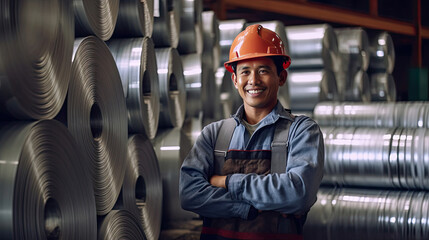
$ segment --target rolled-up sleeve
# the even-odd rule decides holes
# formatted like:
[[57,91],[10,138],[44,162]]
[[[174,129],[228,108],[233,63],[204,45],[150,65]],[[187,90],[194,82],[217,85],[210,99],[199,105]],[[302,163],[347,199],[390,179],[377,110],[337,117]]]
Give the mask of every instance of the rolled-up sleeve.
[[315,202],[317,197],[317,193],[323,175],[324,155],[324,147],[323,136],[318,125],[314,121],[309,118],[299,118],[292,124],[289,136],[289,152],[287,166],[284,173],[278,174],[277,173],[265,175],[249,174],[234,174],[230,176],[228,183],[228,189],[231,194],[232,199],[247,202],[259,210],[273,210],[284,213],[295,214],[306,213]]
[[189,211],[192,211],[202,216],[215,218],[220,217],[224,218],[235,217],[246,219],[250,208],[250,204],[244,201],[237,199],[233,199],[230,192],[225,189],[212,186],[209,181],[213,171],[213,164],[214,160],[213,153],[213,148],[220,122],[208,125],[204,128],[195,143],[193,147],[183,162],[180,172],[179,192],[182,208]]

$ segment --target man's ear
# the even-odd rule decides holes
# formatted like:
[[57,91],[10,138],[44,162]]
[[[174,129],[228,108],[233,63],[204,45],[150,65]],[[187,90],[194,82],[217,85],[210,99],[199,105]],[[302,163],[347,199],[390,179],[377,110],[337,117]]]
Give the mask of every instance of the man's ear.
[[279,85],[282,86],[285,84],[287,79],[288,73],[286,70],[284,70],[280,73],[279,78]]
[[234,71],[231,75],[231,78],[236,89],[238,89],[237,82],[237,77]]

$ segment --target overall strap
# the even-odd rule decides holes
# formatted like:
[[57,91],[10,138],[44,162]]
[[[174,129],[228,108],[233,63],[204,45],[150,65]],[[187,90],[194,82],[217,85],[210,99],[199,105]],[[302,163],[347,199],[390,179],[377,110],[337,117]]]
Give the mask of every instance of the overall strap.
[[214,160],[214,173],[217,174],[221,174],[230,142],[235,128],[236,126],[236,122],[233,118],[229,118],[222,121],[222,124],[219,130],[215,145],[214,154],[215,159]]
[[279,119],[276,127],[273,139],[271,146],[271,173],[284,173],[286,170],[287,161],[288,153],[288,139],[289,131],[292,121],[284,119]]

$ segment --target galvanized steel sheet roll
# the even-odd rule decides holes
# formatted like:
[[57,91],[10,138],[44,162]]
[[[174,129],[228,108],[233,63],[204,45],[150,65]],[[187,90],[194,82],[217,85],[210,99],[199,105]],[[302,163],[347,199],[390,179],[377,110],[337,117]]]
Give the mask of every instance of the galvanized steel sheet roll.
[[160,95],[156,56],[154,46],[152,39],[148,37],[142,38],[112,39],[108,44],[116,63],[117,68],[119,71],[126,100],[128,115],[128,132],[135,133],[145,133],[151,140],[155,137],[159,122],[160,102]]
[[337,39],[333,28],[328,24],[318,24],[316,25],[290,26],[285,28],[287,39],[289,46],[289,51],[292,62],[290,68],[317,68],[322,68],[333,71],[337,71],[336,67],[337,65],[336,61],[338,53]]
[[371,101],[380,101],[395,102],[396,100],[396,86],[392,75],[387,73],[373,73],[368,76],[370,76],[370,80],[371,90],[370,88],[371,96]]
[[[242,103],[242,100],[238,92],[235,87],[233,82],[231,78],[231,73],[229,72],[223,66],[218,68],[215,74],[216,84],[220,90],[220,101],[221,109],[222,115],[221,113],[221,118],[228,118],[237,111],[237,110]],[[279,99],[281,102],[282,97],[279,95]]]
[[324,132],[326,157],[325,158],[325,177],[321,183],[345,186],[366,187],[394,188],[424,190],[428,190],[425,180],[429,174],[429,168],[426,164],[424,156],[427,155],[426,149],[429,149],[429,131],[425,128],[346,128],[342,127],[336,128],[329,127],[326,131],[322,126],[322,132]]
[[146,0],[142,1],[130,0],[120,0],[117,21],[115,25],[114,34],[113,32],[114,37],[150,37],[152,36],[154,21],[154,0]]
[[0,199],[0,235],[2,239],[95,239],[97,235],[97,224],[94,194],[88,170],[88,164],[77,146],[76,141],[64,125],[55,120],[42,120],[35,122],[1,122],[0,127],[0,191],[3,195]]
[[289,47],[288,40],[286,34],[285,26],[284,26],[283,22],[275,20],[273,21],[266,21],[260,22],[248,23],[247,22],[246,27],[254,24],[259,24],[263,26],[263,27],[275,32],[280,37],[283,42],[285,49],[286,52],[289,56]]
[[219,37],[220,33],[219,26],[219,22],[216,15],[214,11],[203,11],[202,14],[203,39],[203,63],[215,70],[219,67],[220,51]]
[[171,2],[169,5],[170,24],[171,34],[171,39],[172,37],[171,43],[171,47],[178,49],[176,48],[178,48],[180,32],[181,30],[180,25],[181,25],[182,5],[182,0],[170,0]]
[[74,11],[75,19],[75,37],[83,37],[91,35],[95,35],[102,40],[106,41],[110,39],[114,31],[119,11],[119,0],[73,0]]
[[0,24],[0,118],[7,119],[51,119],[55,117],[63,105],[67,92],[70,75],[74,33],[73,7],[70,1],[34,1],[19,0],[15,1],[1,1],[0,6],[2,16]]
[[160,106],[159,126],[160,128],[171,127],[181,127],[185,118],[187,102],[186,101],[186,97],[185,78],[184,78],[182,61],[177,50],[173,48],[158,48],[155,49],[157,61],[160,92],[160,100],[161,108]]
[[190,220],[198,216],[197,214],[182,209],[180,205],[179,190],[179,176],[181,164],[193,145],[190,140],[180,128],[170,128],[168,129],[160,129],[156,137],[152,142],[158,159],[161,174],[163,183],[163,221],[166,223],[170,221]]
[[162,216],[162,204],[163,200],[162,189],[162,182],[158,160],[154,151],[153,145],[147,137],[142,134],[135,134],[128,137],[128,166],[126,172],[122,189],[122,199],[124,208],[137,216],[147,239],[154,240],[159,238],[161,228]]
[[347,61],[341,61],[340,63],[342,71],[349,71],[353,72],[357,70],[361,70],[366,71],[368,68],[370,60],[370,56],[369,41],[368,35],[365,29],[359,27],[357,28],[342,28],[334,29],[337,37],[339,53],[344,56],[347,56]]
[[390,34],[387,32],[379,32],[369,36],[370,46],[370,61],[368,71],[373,72],[385,72],[390,74],[393,72],[395,63],[395,50],[393,41]]
[[304,235],[304,239],[324,239],[328,240],[345,239],[425,239],[429,238],[428,217],[428,213],[429,197],[427,192],[395,191],[380,190],[374,189],[321,188],[317,195],[317,201],[310,211],[303,231]]
[[234,40],[239,33],[244,30],[246,22],[248,22],[244,19],[236,19],[232,20],[224,20],[219,22],[219,28],[220,32],[219,41],[221,52],[220,61],[219,66],[223,66],[225,62],[229,61],[229,56],[230,48]]
[[209,79],[207,75],[207,71],[205,67],[202,62],[202,58],[201,54],[196,53],[194,54],[181,55],[184,73],[186,92],[187,97],[186,116],[189,117],[199,117],[199,115],[208,104],[207,101],[212,101],[211,93],[208,88],[208,83]]
[[104,217],[100,224],[98,231],[98,238],[96,239],[103,240],[130,239],[131,240],[145,240],[146,237],[141,227],[137,218],[127,210],[112,210]]
[[337,100],[338,95],[336,83],[334,74],[328,70],[307,70],[303,71],[295,70],[290,70],[288,78],[288,87],[293,90],[290,93],[290,106],[293,111],[313,111],[315,106],[322,101],[330,101]]
[[317,104],[314,111],[314,118],[320,125],[347,126],[376,127],[393,127],[416,128],[429,128],[429,104],[426,102],[378,102],[374,103],[348,102],[322,102]]
[[[153,33],[152,37],[156,48],[164,47],[172,47],[172,43],[173,39],[172,34],[172,26],[170,12],[167,0],[159,0],[159,16],[154,18],[153,29]],[[178,38],[178,35],[175,36]]]
[[366,103],[371,101],[371,87],[368,75],[366,71],[362,70],[358,70],[358,71],[351,73],[347,75],[349,82],[347,82],[346,87],[343,91],[344,95],[344,101],[353,101],[362,102]]
[[97,211],[97,215],[105,215],[111,210],[117,199],[123,182],[126,166],[123,162],[127,155],[126,149],[127,137],[127,111],[124,93],[122,89],[120,76],[114,60],[106,44],[95,36],[75,40],[74,56],[72,67],[72,72],[67,100],[67,122],[68,128],[76,140],[80,151],[82,151],[85,159],[89,164],[95,195]]
[[203,7],[202,5],[202,1],[196,0],[182,0],[181,12],[179,41],[177,49],[178,49],[179,53],[184,54],[197,53],[201,54],[203,51],[203,41],[202,18],[202,11]]

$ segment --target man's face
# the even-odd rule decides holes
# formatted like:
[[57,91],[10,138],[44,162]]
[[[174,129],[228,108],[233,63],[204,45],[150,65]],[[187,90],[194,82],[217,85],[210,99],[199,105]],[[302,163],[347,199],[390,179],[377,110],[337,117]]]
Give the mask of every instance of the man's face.
[[236,72],[232,74],[232,80],[242,99],[246,108],[269,108],[270,111],[277,102],[277,95],[279,87],[285,84],[287,75],[287,71],[282,71],[282,73],[278,76],[276,66],[271,58],[267,57],[262,57],[240,61],[237,65]]

